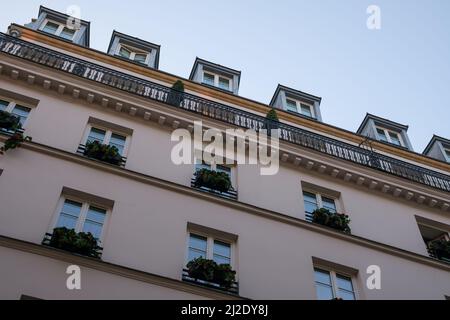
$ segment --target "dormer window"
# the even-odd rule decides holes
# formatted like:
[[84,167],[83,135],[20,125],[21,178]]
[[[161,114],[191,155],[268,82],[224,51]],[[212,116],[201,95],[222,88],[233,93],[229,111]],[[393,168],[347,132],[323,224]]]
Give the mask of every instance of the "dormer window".
[[303,115],[309,117],[314,118],[313,107],[305,103],[291,99],[287,98],[286,101],[286,110],[291,112],[295,112]]
[[150,54],[145,52],[122,44],[120,44],[118,48],[118,55],[124,58],[132,60],[143,64],[147,64],[149,55]]
[[450,149],[444,149],[444,151],[446,158],[447,162],[449,162],[450,164]]
[[400,135],[397,133],[393,131],[378,127],[376,129],[379,140],[400,146],[403,146]]
[[66,39],[72,41],[74,37],[76,30],[68,28],[68,27],[62,24],[53,21],[47,20],[46,21],[42,26],[41,31]]
[[231,87],[232,80],[226,77],[215,74],[208,72],[204,72],[203,75],[203,83],[209,85],[221,88],[222,89],[230,91],[232,86]]

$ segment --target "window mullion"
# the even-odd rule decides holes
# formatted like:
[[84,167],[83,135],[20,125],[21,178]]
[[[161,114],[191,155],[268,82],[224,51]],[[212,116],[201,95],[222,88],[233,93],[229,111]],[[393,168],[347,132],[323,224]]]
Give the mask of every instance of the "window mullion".
[[60,35],[62,32],[64,27],[63,25],[59,25],[59,26],[55,33],[56,36],[60,36]]
[[318,208],[322,208],[323,206],[322,199],[320,194],[316,194],[316,198],[317,206]]
[[212,260],[213,260],[213,251],[214,239],[211,237],[207,237],[207,246],[206,250],[207,250],[206,254],[206,258]]
[[76,230],[77,232],[81,232],[83,229],[84,224],[86,219],[89,206],[89,204],[87,203],[83,203],[80,214],[79,219]]
[[334,271],[330,271],[331,281],[332,285],[332,289],[334,297],[334,298],[338,298],[338,294],[336,278],[336,273]]
[[103,143],[104,144],[108,145],[111,139],[112,133],[112,131],[111,130],[107,130],[105,134],[104,140]]

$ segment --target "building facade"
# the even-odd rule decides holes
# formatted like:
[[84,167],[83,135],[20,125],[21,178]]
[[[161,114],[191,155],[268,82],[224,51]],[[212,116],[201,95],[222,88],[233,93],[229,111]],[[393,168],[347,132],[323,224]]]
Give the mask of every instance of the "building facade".
[[[197,57],[188,80],[159,70],[160,46],[114,30],[108,50],[102,52],[89,48],[90,22],[78,21],[76,28],[68,24],[69,17],[42,6],[37,18],[25,26],[11,24],[6,33],[0,34],[0,117],[13,116],[21,123],[12,130],[3,124],[0,134],[2,144],[26,137],[19,148],[5,151],[0,157],[0,299],[18,299],[28,297],[43,299],[342,299],[444,299],[450,295],[450,261],[445,253],[432,250],[432,242],[450,243],[450,158],[445,156],[448,139],[434,138],[423,154],[413,152],[407,133],[407,126],[368,114],[356,134],[324,123],[320,111],[320,97],[279,85],[269,105],[238,96],[241,72]],[[260,175],[262,164],[231,163],[210,165],[200,162],[178,165],[171,160],[174,144],[170,136],[175,129],[195,132],[194,121],[201,120],[204,128],[214,128],[221,132],[231,128],[259,130],[267,126],[266,114],[272,107],[277,111],[276,131],[279,138],[279,171],[273,175]],[[228,287],[193,278],[186,272],[186,264],[198,256],[231,266],[236,273],[234,282]],[[97,242],[96,254],[81,254],[51,246],[56,227],[91,233]],[[222,173],[229,177],[232,187],[221,193],[196,184],[193,177],[201,168]],[[344,213],[350,217],[350,230],[344,232],[315,221],[314,214],[318,208],[326,208],[329,214]],[[67,289],[67,268],[72,265],[80,266],[81,290]],[[101,158],[87,151],[93,144],[115,147],[116,154]],[[184,93],[171,88],[179,79],[184,85]]]

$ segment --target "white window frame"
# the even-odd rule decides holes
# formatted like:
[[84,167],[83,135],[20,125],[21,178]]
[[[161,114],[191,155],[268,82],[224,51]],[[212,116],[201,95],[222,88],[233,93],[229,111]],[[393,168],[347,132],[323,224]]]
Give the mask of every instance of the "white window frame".
[[30,116],[33,109],[34,108],[25,103],[23,103],[19,101],[13,100],[9,98],[1,96],[0,95],[0,100],[2,100],[8,102],[9,102],[4,111],[12,114],[13,111],[16,106],[19,106],[31,109],[23,125],[22,126],[23,129],[25,129],[25,127],[28,122]]
[[[237,190],[237,186],[236,175],[235,171],[236,167],[235,165],[223,164],[212,163],[210,164],[205,163],[205,164],[210,166],[210,170],[215,171],[217,171],[217,167],[218,165],[221,166],[226,167],[230,169],[230,173],[229,175],[232,186],[234,190]],[[194,174],[197,170],[197,166],[203,165],[202,164],[200,159],[194,158]]]
[[315,119],[316,117],[314,108],[311,104],[288,97],[286,97],[285,100],[285,109],[286,111],[290,111],[287,106],[288,102],[288,100],[295,102],[297,111],[296,112],[301,115],[308,117],[309,117],[309,115],[303,114],[301,109],[301,105],[303,105],[309,107],[311,113],[311,117]]
[[333,298],[340,298],[337,294],[338,290],[337,283],[337,274],[350,278],[351,284],[352,284],[353,292],[355,299],[353,300],[359,300],[358,290],[356,285],[355,276],[345,272],[341,272],[340,270],[335,270],[329,267],[325,267],[321,265],[314,265],[313,270],[313,278],[314,286],[316,293],[316,300],[317,298],[317,293],[315,277],[315,269],[320,269],[324,271],[326,271],[330,273],[331,283],[333,295]]
[[[150,52],[147,52],[133,47],[125,44],[119,43],[118,47],[117,45],[116,55],[117,55],[125,59],[128,59],[135,62],[139,63],[141,63],[142,62],[136,61],[135,60],[135,58],[136,54],[145,54],[146,56],[146,58],[144,62],[143,61],[144,64],[148,64],[150,59]],[[128,58],[121,56],[120,53],[121,48],[123,48],[128,51],[130,52],[130,57]]]
[[123,151],[121,155],[122,157],[126,157],[128,151],[130,140],[130,136],[124,133],[116,131],[114,131],[108,128],[103,126],[97,125],[88,124],[83,135],[82,142],[81,144],[86,145],[89,134],[92,128],[103,130],[105,131],[105,136],[102,143],[103,144],[109,145],[111,138],[112,134],[117,134],[125,137],[125,142]]
[[[303,189],[302,191],[303,203],[303,207],[305,202],[303,192],[307,192],[315,195],[316,197],[316,201],[318,208],[324,208],[323,205],[322,197],[325,197],[333,200],[336,208],[336,212],[338,213],[342,212],[342,208],[341,208],[339,199],[334,196],[329,195],[324,193],[322,193],[309,189]],[[305,220],[306,218],[306,208],[304,206],[304,208]]]
[[52,233],[57,224],[64,204],[66,200],[77,202],[82,204],[81,210],[75,228],[75,232],[82,232],[89,208],[91,206],[101,209],[106,211],[105,215],[105,219],[103,224],[101,233],[100,237],[97,241],[99,245],[103,244],[106,236],[106,226],[108,225],[111,214],[111,209],[105,207],[101,205],[95,203],[91,203],[83,199],[71,196],[67,196],[63,195],[59,199],[55,213],[48,230],[48,233]]
[[[44,32],[46,33],[48,32],[43,31],[48,22],[55,24],[56,24],[59,26],[56,31],[53,35],[57,36],[69,41],[73,41],[73,40],[77,34],[78,30],[69,28],[68,26],[56,21],[48,19],[45,19],[43,23],[41,25],[39,29],[39,30]],[[64,29],[65,28],[75,31],[71,39],[66,39],[68,38],[61,37],[61,34]],[[52,33],[47,33],[50,34]]]
[[236,271],[236,267],[235,256],[234,258],[236,247],[236,243],[229,240],[218,237],[213,236],[209,234],[195,230],[188,230],[186,237],[186,241],[185,262],[185,266],[189,261],[189,245],[190,235],[193,234],[199,236],[205,237],[207,239],[206,252],[206,259],[213,260],[214,254],[213,250],[214,248],[214,240],[219,241],[230,245],[230,265],[232,269]]
[[[205,84],[210,85],[204,81],[205,79],[205,74],[207,74],[214,77],[214,87],[216,87],[223,90],[229,91],[233,91],[233,79],[226,76],[221,75],[217,74],[207,71],[203,71],[202,76],[202,83]],[[229,81],[229,89],[225,89],[220,87],[219,84],[219,78],[221,78],[225,79]]]
[[444,156],[446,160],[446,161],[450,163],[450,148],[443,148],[444,152]]
[[389,134],[390,133],[392,133],[398,136],[400,142],[400,146],[404,147],[405,146],[401,133],[391,130],[379,126],[375,126],[375,129],[377,137],[379,141],[386,142],[382,140],[378,137],[379,134],[377,130],[382,130],[384,133],[389,143],[398,146],[396,143],[393,143]]

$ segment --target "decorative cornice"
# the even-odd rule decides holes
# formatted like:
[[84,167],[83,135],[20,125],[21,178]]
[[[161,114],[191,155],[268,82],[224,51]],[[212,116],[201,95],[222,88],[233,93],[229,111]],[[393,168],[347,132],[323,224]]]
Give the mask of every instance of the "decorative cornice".
[[[216,89],[202,85],[192,81],[159,70],[151,69],[128,62],[102,52],[57,39],[16,24],[12,24],[15,30],[21,30],[21,39],[42,43],[57,48],[107,64],[145,76],[165,83],[171,85],[178,80],[182,80],[185,84],[185,90],[193,92],[197,94],[245,108],[259,113],[265,115],[271,106]],[[296,116],[282,110],[277,111],[279,119],[332,136],[357,144],[363,143],[366,138],[350,131],[327,124],[305,118]],[[372,147],[377,150],[399,157],[445,171],[450,172],[450,164],[445,163],[412,151],[405,150],[381,143],[376,141],[372,141]]]
[[182,281],[158,275],[103,261],[99,259],[92,258],[70,253],[65,251],[37,244],[0,235],[0,246],[49,258],[58,260],[107,273],[167,288],[201,296],[206,298],[224,300],[241,300],[246,298],[235,295],[223,293],[219,290],[211,289],[198,285],[187,283]]

